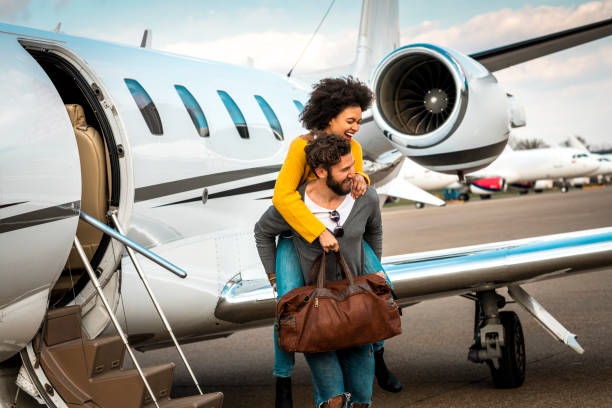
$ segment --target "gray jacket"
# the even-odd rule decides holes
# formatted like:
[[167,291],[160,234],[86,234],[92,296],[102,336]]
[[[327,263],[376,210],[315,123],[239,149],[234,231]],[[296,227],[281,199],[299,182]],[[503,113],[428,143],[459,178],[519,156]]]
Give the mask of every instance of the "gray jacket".
[[[374,188],[368,187],[366,193],[355,201],[354,205],[343,226],[345,236],[337,238],[340,250],[353,274],[358,275],[363,274],[365,258],[362,239],[368,243],[376,255],[380,260],[382,253],[382,223],[378,197]],[[275,274],[276,254],[276,236],[290,230],[306,284],[310,282],[310,268],[315,259],[322,251],[318,238],[310,244],[294,230],[287,223],[274,206],[270,206],[256,224],[254,230],[256,243],[259,254],[267,274]],[[342,272],[332,252],[326,255],[326,277],[328,281],[334,281],[342,278]],[[298,191],[304,198],[305,185],[298,187]]]

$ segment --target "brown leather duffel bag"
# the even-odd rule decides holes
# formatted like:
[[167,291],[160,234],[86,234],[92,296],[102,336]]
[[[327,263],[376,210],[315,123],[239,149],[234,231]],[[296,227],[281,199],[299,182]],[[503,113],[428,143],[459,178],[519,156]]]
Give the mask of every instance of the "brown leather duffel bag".
[[277,304],[276,325],[280,349],[290,352],[306,352],[313,353],[337,350],[377,342],[394,336],[401,333],[401,323],[398,307],[392,297],[390,284],[382,277],[376,274],[353,276],[341,254],[336,251],[336,256],[346,279],[325,283],[325,252],[318,256],[311,269],[311,275],[318,284],[296,288],[285,294]]

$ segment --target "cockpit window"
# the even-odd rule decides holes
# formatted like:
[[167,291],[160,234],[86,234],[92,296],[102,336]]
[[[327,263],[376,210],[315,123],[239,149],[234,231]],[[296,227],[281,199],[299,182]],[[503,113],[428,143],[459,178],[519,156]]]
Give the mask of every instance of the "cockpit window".
[[297,100],[293,100],[294,105],[295,105],[300,113],[302,112],[304,108],[303,104],[299,101]]
[[277,140],[281,141],[285,139],[284,138],[283,132],[279,121],[277,117],[270,106],[262,97],[258,95],[254,95],[255,98],[267,119]]
[[208,124],[205,116],[200,106],[197,101],[193,96],[184,86],[180,85],[175,85],[175,88],[183,103],[198,133],[202,137],[210,137],[209,131]]
[[236,127],[241,138],[245,139],[249,139],[249,133],[245,118],[240,110],[232,98],[224,91],[218,89],[218,93]]
[[124,80],[138,107],[151,133],[155,135],[163,135],[163,129],[161,119],[153,101],[144,89],[136,80],[125,78]]

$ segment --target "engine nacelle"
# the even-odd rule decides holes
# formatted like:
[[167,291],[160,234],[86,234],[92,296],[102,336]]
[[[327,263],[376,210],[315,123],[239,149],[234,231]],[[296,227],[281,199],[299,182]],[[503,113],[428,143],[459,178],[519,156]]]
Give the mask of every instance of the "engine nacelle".
[[470,185],[470,191],[475,194],[489,194],[502,191],[506,189],[506,183],[504,177],[488,177],[490,178],[485,178],[473,180]]
[[374,120],[392,144],[408,157],[423,166],[435,171],[452,174],[471,172],[487,166],[503,151],[509,136],[509,105],[506,94],[492,74],[478,62],[453,50],[427,44],[416,44],[399,48],[384,58],[373,73],[371,84],[376,96],[373,111]]

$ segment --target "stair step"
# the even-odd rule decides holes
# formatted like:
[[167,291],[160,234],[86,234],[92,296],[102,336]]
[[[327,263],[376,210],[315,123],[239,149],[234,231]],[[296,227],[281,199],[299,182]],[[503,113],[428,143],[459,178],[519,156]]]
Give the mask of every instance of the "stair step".
[[[102,407],[125,408],[141,407],[153,401],[147,391],[147,390],[136,369],[126,370],[110,371],[90,379],[89,381],[92,400]],[[175,363],[169,363],[161,365],[143,368],[143,371],[157,399],[165,399],[169,397],[173,378]]]
[[51,346],[68,341],[82,338],[81,337],[81,310],[80,306],[77,305],[73,306],[65,307],[48,311],[44,335],[44,340],[47,346]]
[[88,340],[85,344],[85,351],[88,377],[93,377],[98,376],[113,370],[117,370],[121,368],[126,349],[120,337],[118,336],[110,336],[92,340]]
[[[158,401],[160,408],[221,408],[223,404],[223,393],[219,392],[209,393],[200,396],[200,395],[188,397],[173,399],[168,400],[168,399]],[[150,403],[145,406],[145,408],[155,408],[155,403]]]

